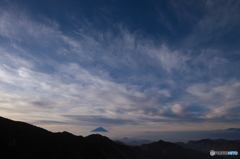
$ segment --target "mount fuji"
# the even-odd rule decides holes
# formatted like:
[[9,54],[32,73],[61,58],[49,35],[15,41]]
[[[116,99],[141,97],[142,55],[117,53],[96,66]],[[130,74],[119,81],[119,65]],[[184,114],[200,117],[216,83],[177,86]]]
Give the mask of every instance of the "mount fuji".
[[89,132],[110,132],[105,129],[101,127],[99,127]]

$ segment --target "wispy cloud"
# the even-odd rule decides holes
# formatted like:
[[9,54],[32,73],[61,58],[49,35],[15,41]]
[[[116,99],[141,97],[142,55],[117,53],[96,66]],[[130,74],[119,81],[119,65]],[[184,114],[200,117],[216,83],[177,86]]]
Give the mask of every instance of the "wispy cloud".
[[201,17],[192,29],[192,34],[185,40],[185,44],[189,46],[195,47],[202,46],[212,48],[231,49],[235,49],[235,45],[232,45],[234,40],[239,42],[239,39],[232,36],[231,38],[228,36],[235,32],[237,35],[238,33],[237,28],[239,25],[239,21],[236,19],[239,19],[240,15],[239,10],[240,4],[239,2],[229,1],[205,1],[205,2],[204,6],[200,5],[197,7],[203,7],[198,9],[203,10]]
[[70,118],[74,120],[76,120],[80,122],[86,122],[90,125],[94,125],[95,126],[99,125],[110,126],[125,125],[129,125],[136,124],[136,122],[132,120],[127,119],[113,118],[109,118],[101,116],[95,115],[80,115],[76,116],[72,115],[65,115],[65,117]]
[[[190,35],[186,36],[182,46],[175,46],[167,41],[158,42],[140,30],[136,31],[130,31],[125,23],[113,25],[113,29],[101,30],[91,22],[82,21],[81,27],[68,32],[61,30],[61,25],[55,20],[44,17],[36,19],[27,12],[19,8],[12,12],[0,6],[0,35],[1,39],[0,50],[1,54],[0,63],[0,91],[1,114],[15,117],[19,119],[56,124],[81,124],[97,125],[101,123],[108,125],[131,125],[144,126],[151,125],[155,127],[169,123],[175,123],[188,124],[198,122],[207,123],[228,122],[232,121],[239,122],[239,101],[238,97],[239,91],[239,71],[235,69],[239,64],[238,60],[231,59],[224,50],[211,47],[198,48],[205,35],[209,34],[206,39],[212,39],[214,35],[214,29],[211,19],[215,20],[217,29],[221,31],[227,28],[227,32],[232,29],[227,27],[227,23],[233,23],[225,14],[223,19],[219,19],[222,6],[218,4],[216,14],[211,10],[214,5],[206,3],[205,9],[209,11],[202,18],[190,22],[197,22]],[[235,14],[233,19],[237,19],[236,7],[230,2],[226,2],[229,8],[225,8],[229,14]],[[233,22],[234,26],[238,26],[238,22]]]
[[238,97],[240,89],[239,86],[240,86],[238,81],[232,81],[227,83],[223,83],[217,81],[211,82],[211,84],[198,84],[191,86],[187,89],[187,93],[188,92],[194,96],[202,106],[202,107],[206,107],[206,106],[212,110],[210,111],[203,116],[201,117],[204,118],[210,119],[215,118],[215,119],[220,118],[223,120],[231,120],[231,122],[234,117],[237,123],[239,119],[238,116],[239,114],[235,111],[238,109],[239,105],[239,101]]

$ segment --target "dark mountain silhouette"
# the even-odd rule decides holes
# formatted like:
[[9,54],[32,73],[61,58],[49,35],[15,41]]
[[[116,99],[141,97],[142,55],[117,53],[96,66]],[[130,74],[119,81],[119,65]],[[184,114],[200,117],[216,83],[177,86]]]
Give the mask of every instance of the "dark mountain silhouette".
[[101,127],[99,127],[89,132],[110,132],[105,129]]
[[[193,150],[186,149],[178,145],[172,143],[161,141],[156,142],[139,146],[132,147],[121,144],[114,142],[108,138],[100,135],[92,135],[85,137],[80,136],[76,136],[70,133],[66,132],[57,133],[53,133],[44,129],[26,123],[14,121],[4,118],[0,117],[0,148],[1,152],[0,155],[0,159],[61,159],[160,159],[180,159],[184,158],[205,159],[212,158],[209,153],[205,153]],[[218,156],[214,156],[215,159]]]

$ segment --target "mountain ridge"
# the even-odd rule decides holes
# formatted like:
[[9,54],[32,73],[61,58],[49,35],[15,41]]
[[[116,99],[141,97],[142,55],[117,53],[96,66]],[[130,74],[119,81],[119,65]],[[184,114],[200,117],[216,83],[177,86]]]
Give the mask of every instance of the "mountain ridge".
[[[0,158],[3,159],[28,159],[32,158],[39,159],[45,158],[46,159],[54,158],[75,159],[94,159],[98,158],[103,159],[156,159],[160,158],[165,159],[165,158],[174,159],[193,158],[197,159],[204,158],[208,159],[212,158],[209,153],[205,153],[198,151],[186,149],[176,144],[160,140],[149,144],[144,144],[140,146],[133,146],[133,147],[117,143],[106,137],[98,134],[93,134],[86,137],[80,136],[76,136],[68,132],[64,132],[54,133],[27,123],[15,121],[0,117],[0,125],[1,129],[0,134],[0,147],[1,151]],[[219,156],[214,156],[215,159]]]

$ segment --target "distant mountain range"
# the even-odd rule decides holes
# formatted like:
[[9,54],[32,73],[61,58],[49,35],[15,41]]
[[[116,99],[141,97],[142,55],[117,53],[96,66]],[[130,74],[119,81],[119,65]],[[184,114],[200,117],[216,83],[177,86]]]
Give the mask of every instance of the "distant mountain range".
[[143,144],[148,144],[153,142],[153,141],[141,139],[136,138],[132,138],[124,137],[124,138],[116,140],[117,141],[114,141],[119,143],[128,145],[133,146],[139,146]]
[[236,131],[240,131],[240,128],[229,128],[225,130]]
[[203,140],[194,141],[190,141],[185,144],[186,143],[176,143],[179,145],[185,148],[192,149],[204,152],[210,152],[211,150],[222,151],[238,151],[240,154],[240,140],[232,140],[218,139],[212,140],[214,139],[201,139]]
[[[200,144],[202,143],[195,143],[192,141],[184,145],[180,145],[160,140],[160,141],[142,145],[140,146],[128,146],[120,143],[114,142],[108,138],[100,135],[91,135],[86,137],[76,136],[68,132],[54,133],[27,123],[15,121],[0,117],[0,159],[192,159],[204,159],[221,158],[218,156],[211,157],[208,152],[202,152],[195,150],[189,149],[189,146]],[[235,144],[236,148],[240,145],[239,144]],[[222,145],[222,149],[224,149],[224,145]],[[205,142],[211,142],[210,140]]]

